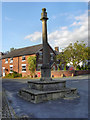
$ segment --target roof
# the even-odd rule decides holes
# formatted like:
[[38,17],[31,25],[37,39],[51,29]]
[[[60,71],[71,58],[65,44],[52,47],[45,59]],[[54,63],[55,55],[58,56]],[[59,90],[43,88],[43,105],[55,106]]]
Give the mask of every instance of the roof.
[[23,48],[17,49],[14,50],[5,55],[2,56],[2,59],[7,58],[16,57],[26,55],[36,54],[38,50],[39,51],[41,48],[42,50],[43,45],[41,44],[37,45],[36,45]]
[[62,52],[55,51],[56,55],[60,54]]
[[[39,50],[43,49],[43,44],[39,44],[37,45],[31,46],[18,49],[16,49],[10,52],[9,53],[2,56],[2,59],[7,58],[16,57],[20,56],[29,55],[36,54]],[[49,44],[47,43],[49,47],[54,53],[55,55],[56,53],[55,52]]]

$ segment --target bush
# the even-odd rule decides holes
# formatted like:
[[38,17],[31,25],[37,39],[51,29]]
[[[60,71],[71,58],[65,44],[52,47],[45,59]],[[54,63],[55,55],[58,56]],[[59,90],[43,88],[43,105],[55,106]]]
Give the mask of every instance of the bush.
[[84,70],[83,64],[81,67],[81,70]]
[[88,66],[88,70],[90,70],[90,63]]
[[88,70],[89,66],[87,65],[85,65],[85,70]]
[[77,70],[81,70],[81,68],[79,64],[76,69]]
[[7,74],[6,73],[5,77],[11,77],[11,73]]
[[20,77],[22,77],[22,74],[19,74]]
[[22,74],[17,73],[16,71],[11,71],[14,73],[10,73],[4,77],[12,77],[10,78],[22,77]]

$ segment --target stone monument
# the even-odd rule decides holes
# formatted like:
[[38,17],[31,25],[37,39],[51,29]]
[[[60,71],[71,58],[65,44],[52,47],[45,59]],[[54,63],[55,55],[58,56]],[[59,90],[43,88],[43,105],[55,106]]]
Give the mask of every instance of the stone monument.
[[42,11],[41,15],[41,19],[40,19],[42,22],[42,35],[43,49],[43,64],[41,68],[41,80],[51,80],[51,73],[50,60],[50,54],[48,45],[47,32],[47,22],[48,18],[47,17],[47,13],[45,8],[43,8]]
[[41,15],[41,19],[40,19],[42,22],[42,34],[43,50],[43,64],[41,68],[41,79],[39,80],[29,80],[28,83],[28,87],[26,88],[22,88],[19,92],[19,96],[31,102],[36,103],[42,102],[50,100],[53,100],[61,98],[76,98],[78,96],[77,89],[75,88],[67,88],[66,85],[66,81],[64,80],[52,80],[51,77],[51,72],[50,61],[49,57],[50,59],[50,54],[48,46],[47,31],[47,22],[48,18],[47,17],[47,13],[45,8],[43,8],[42,11]]

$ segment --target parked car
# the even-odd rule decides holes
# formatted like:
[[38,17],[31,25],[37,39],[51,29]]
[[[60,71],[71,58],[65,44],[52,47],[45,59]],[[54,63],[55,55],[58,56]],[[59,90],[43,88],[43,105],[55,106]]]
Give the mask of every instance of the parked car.
[[69,66],[69,70],[74,70],[74,67],[73,66]]

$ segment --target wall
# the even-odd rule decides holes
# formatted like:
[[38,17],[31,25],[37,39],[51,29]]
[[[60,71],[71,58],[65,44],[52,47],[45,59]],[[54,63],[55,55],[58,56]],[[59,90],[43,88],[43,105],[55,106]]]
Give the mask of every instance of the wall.
[[[72,70],[74,71],[66,70],[68,71],[59,70],[61,71],[51,71],[51,77],[56,77],[54,78],[59,77],[66,77],[79,75],[90,74],[90,71],[86,70],[83,70],[79,71],[81,70],[77,71]],[[38,71],[35,73],[40,77],[41,77],[41,73],[42,72]]]
[[0,77],[2,74],[2,62],[1,57],[2,59],[2,53],[0,51]]
[[1,73],[2,69],[2,61],[0,59],[0,76],[2,75],[2,71]]
[[90,74],[90,70],[79,70],[77,71],[76,69],[75,74],[75,75],[79,75]]
[[[25,76],[26,76],[30,75],[30,71],[28,69],[28,63],[27,58],[30,56],[35,56],[35,54],[31,55],[27,55],[25,56],[26,60],[24,61],[22,61],[22,56],[16,57],[13,58],[13,62],[11,64],[10,62],[10,58],[8,58],[8,63],[5,63],[5,59],[2,59],[2,76],[3,74],[3,67],[5,67],[5,75],[10,73],[10,65],[13,65],[13,71],[15,71],[19,73],[22,73],[23,78]],[[22,72],[22,64],[26,64],[26,72]]]

